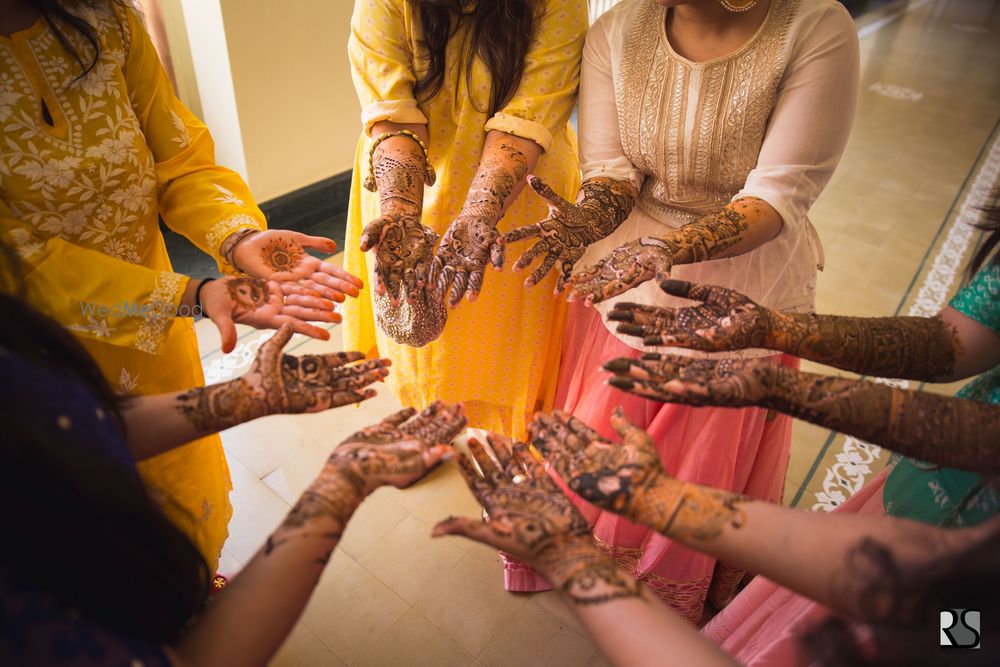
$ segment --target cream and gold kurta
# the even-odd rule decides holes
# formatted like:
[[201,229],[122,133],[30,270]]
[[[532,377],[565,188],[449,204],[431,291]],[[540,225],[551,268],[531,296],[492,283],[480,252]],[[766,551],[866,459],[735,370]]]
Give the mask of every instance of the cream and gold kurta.
[[[4,243],[16,249],[24,263],[29,297],[34,305],[76,333],[114,388],[127,393],[153,394],[205,384],[191,318],[173,317],[189,278],[172,271],[157,217],[218,260],[221,270],[230,270],[218,252],[223,239],[238,228],[265,228],[265,220],[238,174],[215,165],[213,144],[206,127],[178,101],[139,17],[129,10],[82,11],[81,15],[99,30],[101,57],[91,72],[79,79],[80,66],[63,48],[43,18],[28,29],[0,39],[0,230]],[[141,474],[170,517],[191,536],[212,568],[217,564],[231,514],[229,473],[218,436],[213,435],[139,464]],[[76,32],[64,30],[87,63],[94,52]]]
[[[419,15],[406,0],[356,0],[349,51],[365,129],[358,144],[348,222],[345,268],[372,284],[372,260],[357,248],[364,225],[379,216],[379,196],[360,187],[367,173],[371,126],[378,121],[428,124],[429,156],[438,176],[436,185],[425,190],[422,223],[443,236],[461,208],[481,158],[487,131],[496,130],[535,141],[544,151],[534,171],[562,196],[574,200],[579,183],[575,138],[568,122],[576,98],[582,47],[588,24],[586,3],[568,0],[539,2],[541,16],[520,85],[513,98],[496,115],[487,114],[490,90],[489,70],[476,60],[469,89],[463,71],[463,30],[453,37],[447,49],[447,72],[442,89],[431,99],[417,103],[413,87],[421,72]],[[373,314],[371,294],[367,287],[358,299],[345,303],[345,348],[384,355],[394,361],[389,383],[402,404],[421,407],[434,400],[465,401],[472,426],[522,436],[531,413],[551,406],[558,366],[565,306],[553,296],[555,273],[530,290],[522,285],[527,274],[487,269],[483,289],[475,303],[464,302],[451,312],[442,337],[420,349],[399,345],[378,330]],[[498,226],[501,232],[539,221],[548,214],[544,201],[526,189],[513,203]],[[526,241],[508,247],[508,267],[529,245]]]

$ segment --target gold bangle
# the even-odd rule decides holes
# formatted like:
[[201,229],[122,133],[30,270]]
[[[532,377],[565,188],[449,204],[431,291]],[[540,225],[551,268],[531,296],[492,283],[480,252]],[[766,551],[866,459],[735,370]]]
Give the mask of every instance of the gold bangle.
[[399,136],[405,136],[415,141],[422,151],[425,161],[425,185],[429,186],[434,184],[436,180],[436,174],[429,160],[428,150],[425,144],[419,136],[411,130],[403,130],[386,132],[378,136],[370,147],[368,155],[369,161],[369,172],[363,184],[365,188],[371,192],[377,192],[377,186],[374,175],[374,152],[381,142],[392,137]]

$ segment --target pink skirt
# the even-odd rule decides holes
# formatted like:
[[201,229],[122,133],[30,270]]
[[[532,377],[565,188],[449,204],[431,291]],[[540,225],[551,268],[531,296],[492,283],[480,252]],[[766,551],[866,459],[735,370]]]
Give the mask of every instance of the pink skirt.
[[[778,585],[767,579],[758,576],[721,612],[706,625],[702,632],[745,667],[792,667],[810,664],[814,660],[800,647],[800,639],[832,613],[828,608]],[[884,514],[883,489],[888,469],[885,469],[834,511],[839,512],[867,514]]]
[[[616,389],[605,384],[610,374],[600,368],[604,362],[617,357],[637,358],[641,353],[618,340],[605,327],[597,310],[575,303],[570,308],[563,348],[564,358],[557,387],[556,405],[576,416],[609,439],[618,440],[610,424],[611,411],[620,404],[627,418],[648,431],[656,444],[665,470],[678,479],[741,493],[770,502],[780,502],[790,449],[791,418],[759,408],[698,408],[649,400]],[[700,621],[706,599],[719,609],[731,599],[744,575],[742,571],[686,548],[657,533],[575,498],[576,504],[593,525],[595,539],[640,580],[677,611],[694,622]],[[505,583],[508,590],[533,591],[549,589],[548,583],[528,567],[505,558]],[[797,368],[797,358],[775,355],[775,362]]]

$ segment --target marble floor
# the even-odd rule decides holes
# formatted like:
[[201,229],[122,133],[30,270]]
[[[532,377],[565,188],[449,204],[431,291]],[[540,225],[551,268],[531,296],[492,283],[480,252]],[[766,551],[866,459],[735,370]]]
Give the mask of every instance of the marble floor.
[[[978,238],[966,224],[1000,172],[1000,3],[974,0],[917,0],[887,3],[857,17],[862,49],[862,87],[859,111],[848,150],[831,184],[810,215],[825,244],[826,268],[819,281],[818,312],[862,315],[931,314],[944,305],[959,283],[966,258]],[[477,515],[478,507],[451,463],[408,490],[381,489],[367,500],[355,516],[301,620],[273,663],[277,665],[547,665],[604,665],[577,622],[553,593],[518,595],[504,593],[497,553],[460,538],[430,539],[431,525],[449,515]],[[362,405],[316,415],[271,417],[224,432],[223,440],[232,473],[234,513],[221,571],[233,575],[249,560],[343,437],[399,407],[386,391]],[[839,503],[885,464],[886,452],[800,422],[795,428],[784,502],[822,511]],[[209,383],[241,374],[268,333],[242,329],[236,352],[222,356],[212,324],[202,321],[197,328]],[[294,353],[337,350],[340,332],[333,326],[331,343],[296,337],[290,346]],[[930,388],[950,393],[954,386]]]

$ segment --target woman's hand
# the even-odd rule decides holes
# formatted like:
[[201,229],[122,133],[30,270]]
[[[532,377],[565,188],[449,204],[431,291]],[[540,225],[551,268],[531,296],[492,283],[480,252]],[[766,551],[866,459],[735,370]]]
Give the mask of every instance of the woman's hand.
[[543,467],[532,455],[524,443],[512,441],[491,433],[487,440],[500,462],[496,464],[476,439],[469,439],[469,448],[482,474],[478,472],[469,459],[462,455],[458,459],[460,469],[471,491],[488,513],[488,520],[453,517],[439,523],[434,530],[434,535],[459,534],[495,547],[533,565],[547,561],[547,551],[560,548],[561,544],[581,537],[590,543],[590,529],[585,519],[548,476]]
[[665,477],[658,454],[648,434],[626,420],[620,408],[616,408],[611,419],[612,426],[622,438],[620,445],[606,440],[583,422],[563,411],[555,411],[551,414],[537,413],[529,428],[532,443],[552,465],[571,490],[599,508],[632,517],[639,511],[641,494],[661,477]]
[[432,262],[428,280],[442,297],[447,299],[450,307],[455,308],[465,295],[469,301],[474,301],[482,288],[486,267],[489,262],[498,270],[502,268],[504,259],[502,246],[498,243],[500,234],[496,229],[496,220],[488,216],[460,214],[446,232]]
[[647,352],[640,359],[618,358],[606,363],[603,368],[615,374],[607,384],[643,397],[665,402],[702,406],[739,407],[767,405],[769,399],[774,398],[776,385],[797,371],[780,367],[768,360],[700,359]]
[[366,494],[383,485],[404,488],[416,482],[454,451],[449,444],[465,427],[467,422],[463,406],[436,401],[418,415],[415,409],[407,408],[386,418],[374,425],[361,430],[343,441],[330,458],[327,466],[357,479]]
[[239,378],[218,384],[194,388],[177,396],[176,408],[191,424],[205,432],[215,432],[258,418],[274,414],[309,413],[363,401],[376,395],[376,391],[364,388],[386,377],[391,363],[387,358],[363,361],[364,355],[358,352],[334,353],[296,357],[281,353],[293,334],[292,325],[284,324],[259,349],[249,371]]
[[237,338],[235,323],[245,324],[260,329],[272,328],[277,329],[284,324],[290,324],[294,332],[322,340],[329,340],[329,331],[308,323],[313,321],[324,322],[341,322],[341,316],[332,310],[332,303],[320,297],[308,294],[295,294],[285,297],[278,282],[244,275],[233,275],[206,283],[201,291],[202,313],[214,322],[220,331],[222,351],[228,353],[234,349]]
[[398,305],[401,299],[416,300],[419,292],[426,286],[431,263],[439,235],[421,224],[419,216],[401,213],[387,212],[366,226],[360,240],[361,251],[375,250],[374,278],[376,291],[380,294],[388,294],[392,305]]
[[616,329],[620,333],[642,337],[645,345],[682,347],[706,351],[725,351],[770,346],[773,332],[785,326],[782,314],[760,305],[740,293],[721,287],[697,284],[676,280],[666,280],[661,283],[661,289],[674,296],[702,302],[698,305],[679,308],[661,308],[628,303],[618,303],[608,315],[608,319],[621,322]]
[[630,183],[608,179],[590,179],[581,186],[581,199],[576,205],[562,198],[538,177],[529,176],[528,181],[532,189],[549,204],[549,216],[538,223],[519,228],[505,234],[500,241],[503,245],[531,238],[540,239],[518,259],[513,268],[518,271],[528,268],[538,257],[544,258],[524,283],[528,288],[540,283],[550,270],[558,264],[559,274],[556,290],[561,292],[575,264],[583,255],[589,245],[607,236],[615,230],[628,215],[636,199]]
[[663,280],[668,276],[673,264],[673,255],[672,246],[665,240],[653,237],[643,237],[616,249],[596,264],[569,278],[566,282],[566,286],[569,290],[568,301],[585,300],[588,306],[623,293],[655,277],[659,280]]
[[232,252],[232,263],[241,271],[251,276],[267,279],[280,283],[286,295],[308,293],[331,301],[342,302],[346,296],[357,297],[363,284],[361,280],[333,264],[309,255],[306,249],[332,254],[336,250],[337,244],[329,239],[286,230],[268,230],[246,236],[238,241]]

